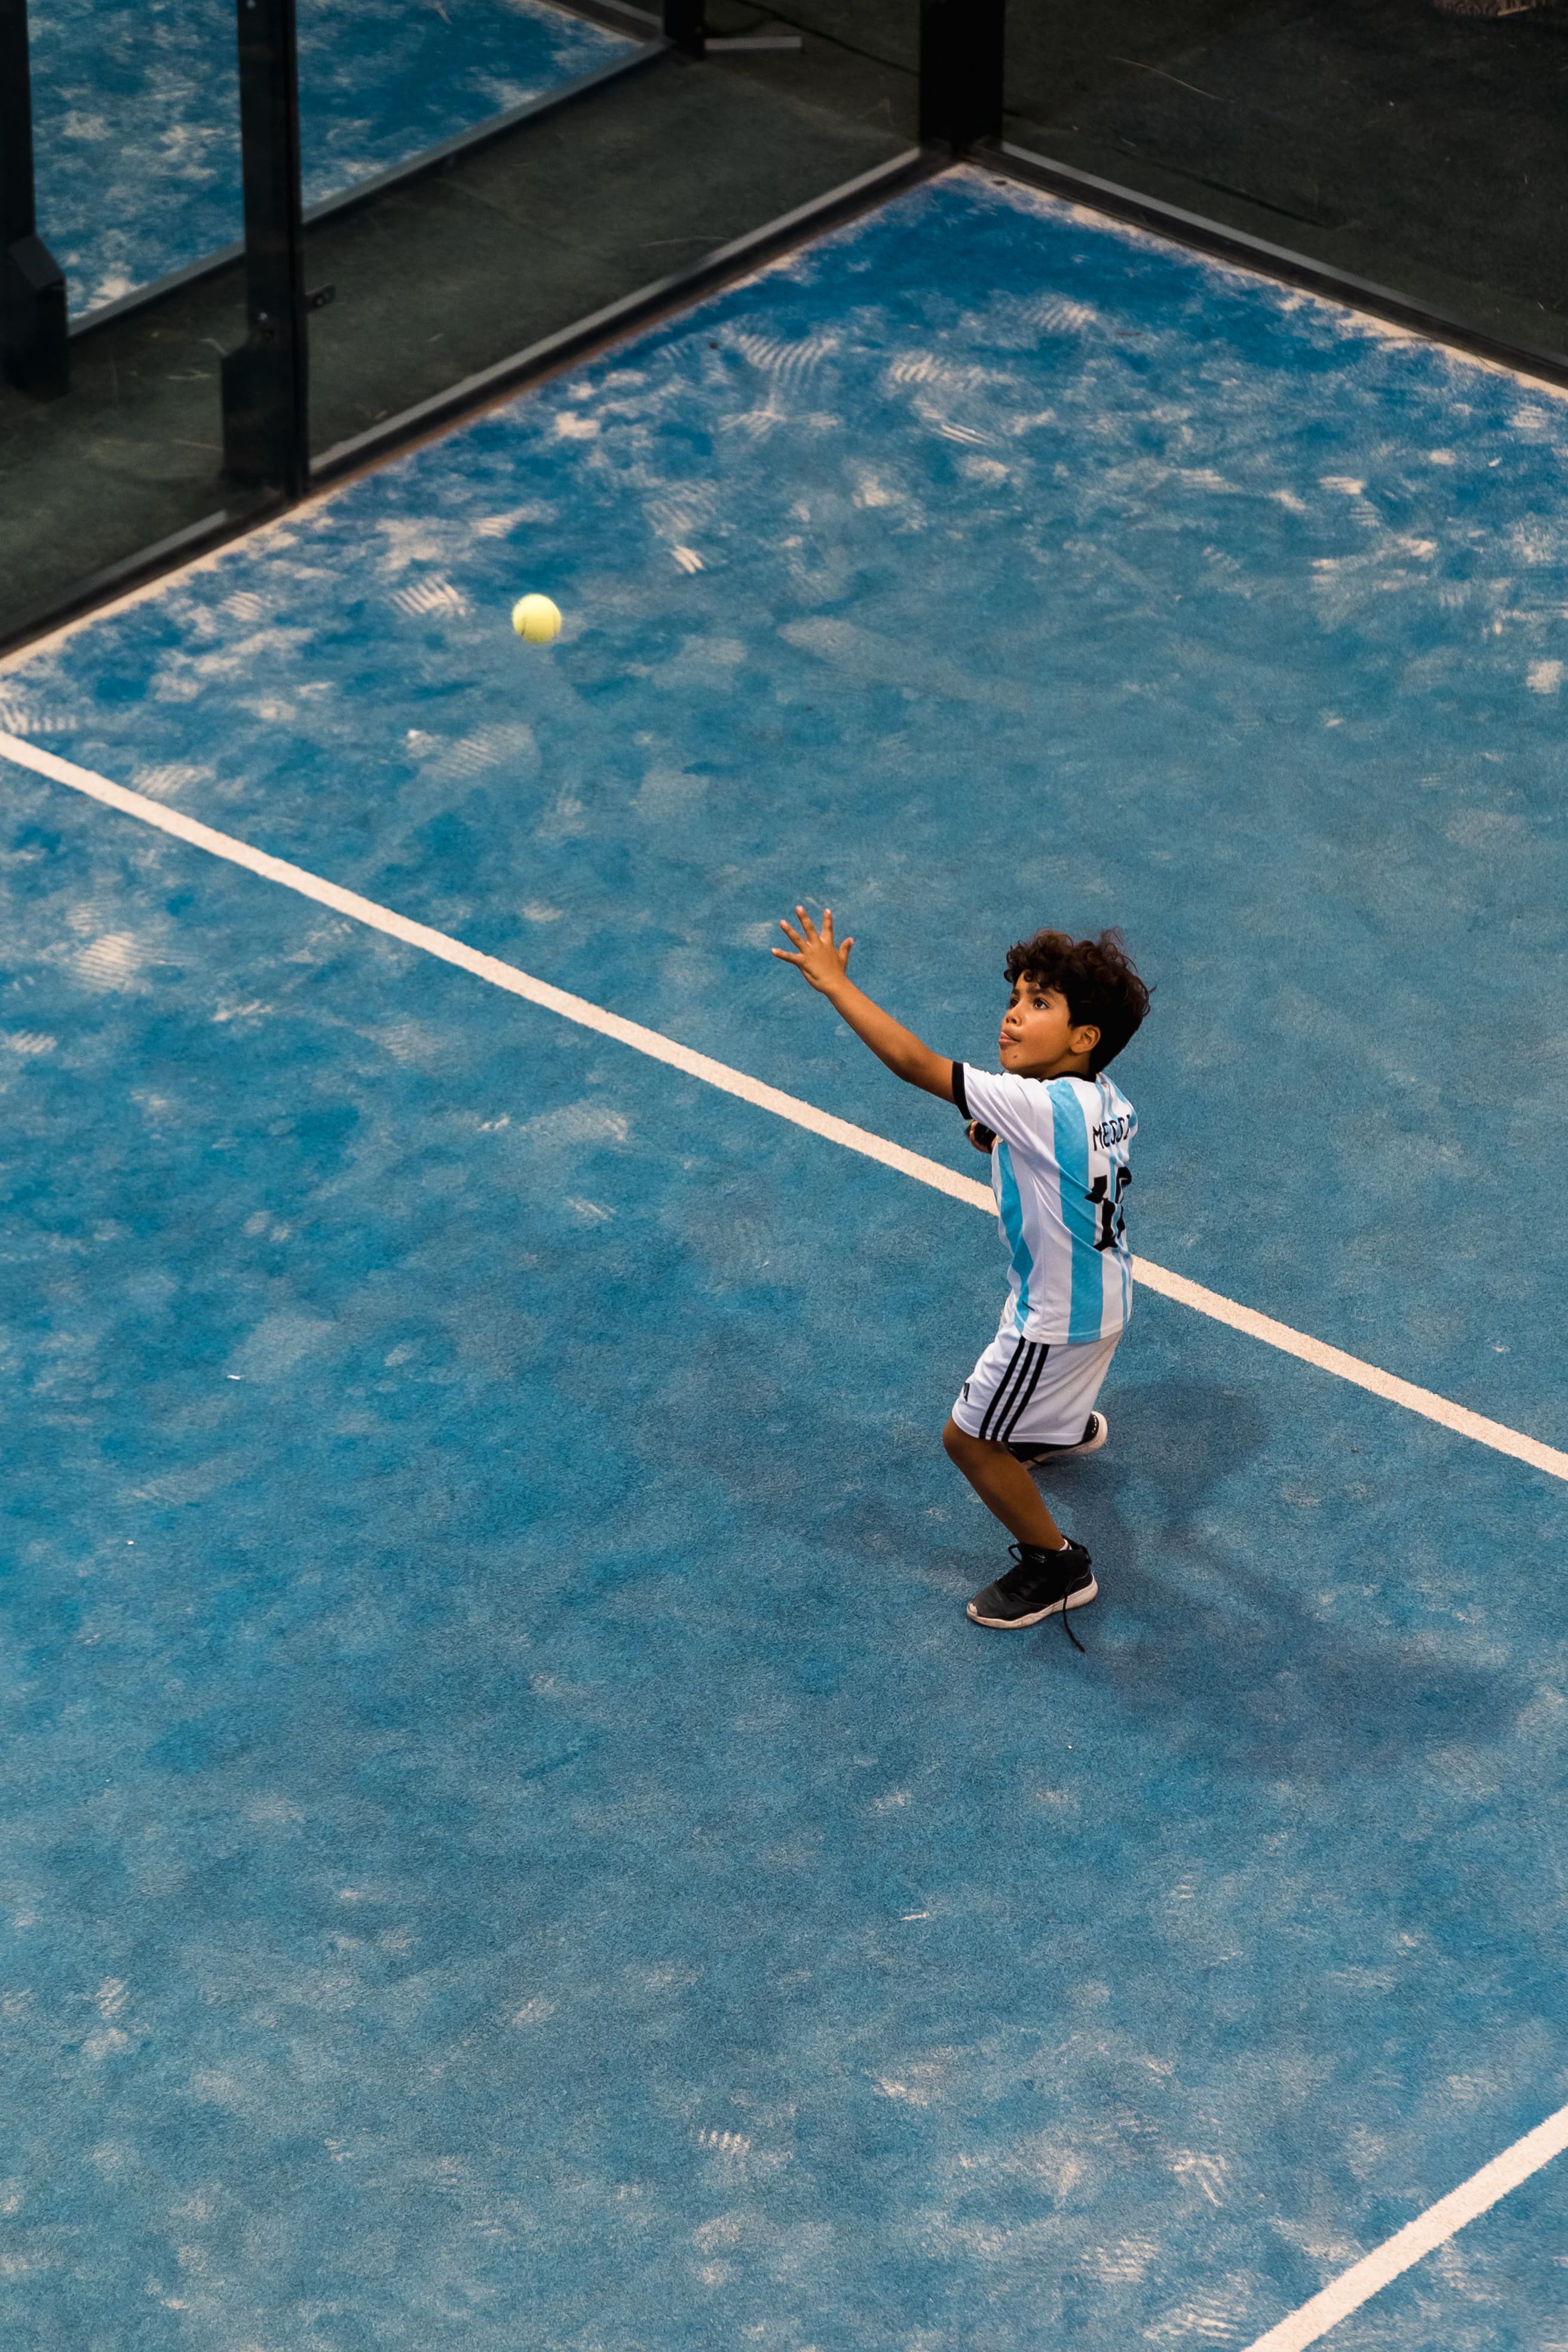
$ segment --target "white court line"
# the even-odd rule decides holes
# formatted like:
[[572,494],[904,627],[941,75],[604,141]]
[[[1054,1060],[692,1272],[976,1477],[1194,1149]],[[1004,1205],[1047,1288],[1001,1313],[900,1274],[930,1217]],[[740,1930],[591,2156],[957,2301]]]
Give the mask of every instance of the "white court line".
[[1253,2344],[1247,2352],[1302,2352],[1434,2249],[1448,2240],[1568,2147],[1568,2108],[1565,2105]]
[[[595,1004],[138,793],[9,734],[0,732],[0,756],[467,971],[487,982],[992,1215],[995,1205],[989,1187]],[[1568,1482],[1568,1454],[1509,1428],[1145,1260],[1133,1259],[1134,1278],[1145,1287],[1481,1444]]]
[[[523,971],[14,737],[0,732],[0,756],[452,965],[990,1214],[995,1205],[990,1188]],[[1249,2347],[1249,2352],[1302,2352],[1344,2316],[1568,2147],[1566,2105]],[[1134,1259],[1135,1279],[1156,1292],[1454,1431],[1567,1480],[1568,1454],[1480,1416],[1148,1262]]]

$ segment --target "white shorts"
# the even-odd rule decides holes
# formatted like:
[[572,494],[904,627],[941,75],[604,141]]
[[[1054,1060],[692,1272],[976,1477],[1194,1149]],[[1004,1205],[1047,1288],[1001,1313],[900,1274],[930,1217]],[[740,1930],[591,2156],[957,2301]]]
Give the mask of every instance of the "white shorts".
[[985,1349],[952,1408],[952,1418],[967,1435],[1006,1444],[1071,1444],[1080,1441],[1121,1334],[1092,1342],[1047,1344],[1023,1340],[1014,1332],[1001,1332]]

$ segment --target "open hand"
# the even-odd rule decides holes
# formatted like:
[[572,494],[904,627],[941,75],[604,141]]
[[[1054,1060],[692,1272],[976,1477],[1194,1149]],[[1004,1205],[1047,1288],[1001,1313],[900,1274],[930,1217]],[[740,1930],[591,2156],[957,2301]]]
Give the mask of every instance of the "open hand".
[[831,909],[824,909],[820,931],[804,907],[796,905],[795,913],[799,930],[782,919],[780,926],[791,941],[794,951],[773,948],[772,954],[796,966],[814,989],[826,993],[846,976],[848,959],[854,943],[851,936],[839,944],[836,942]]

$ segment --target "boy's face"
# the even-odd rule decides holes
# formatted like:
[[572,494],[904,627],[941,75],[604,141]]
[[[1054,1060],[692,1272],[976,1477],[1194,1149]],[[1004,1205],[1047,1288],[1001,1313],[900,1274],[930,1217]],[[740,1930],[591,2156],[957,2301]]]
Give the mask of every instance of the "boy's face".
[[1014,985],[1000,1031],[999,1054],[1002,1068],[1008,1074],[1040,1078],[1068,1075],[1089,1075],[1089,1059],[1100,1036],[1099,1029],[1089,1024],[1074,1024],[1065,995],[1025,972]]

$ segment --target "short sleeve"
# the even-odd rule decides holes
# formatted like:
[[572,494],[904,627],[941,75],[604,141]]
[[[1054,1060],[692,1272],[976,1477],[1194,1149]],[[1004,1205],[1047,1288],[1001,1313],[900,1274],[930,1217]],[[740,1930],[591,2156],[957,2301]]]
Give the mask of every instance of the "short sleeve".
[[967,1118],[977,1120],[1011,1144],[1026,1150],[1052,1152],[1054,1146],[1054,1111],[1050,1086],[1046,1081],[978,1070],[972,1066],[954,1063],[953,1098]]

